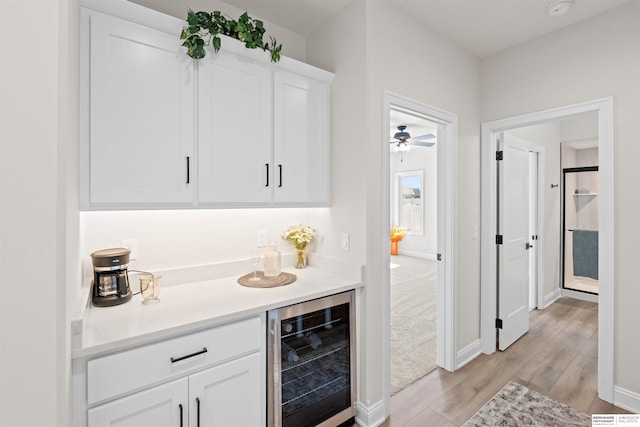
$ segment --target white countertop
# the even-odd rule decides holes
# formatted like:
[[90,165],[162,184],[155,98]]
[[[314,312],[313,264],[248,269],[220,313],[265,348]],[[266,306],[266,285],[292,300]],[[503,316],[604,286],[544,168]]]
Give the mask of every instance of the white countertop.
[[[361,287],[361,280],[352,274],[341,274],[345,268],[337,269],[338,273],[314,267],[304,269],[286,268],[282,270],[298,276],[293,284],[271,288],[248,288],[237,283],[237,278],[247,273],[161,287],[159,303],[143,304],[141,295],[134,295],[131,301],[115,307],[96,307],[89,305],[82,315],[80,330],[81,336],[72,352],[72,359],[92,357],[144,344],[255,315],[277,308]],[[132,285],[132,290],[136,293],[136,286]]]

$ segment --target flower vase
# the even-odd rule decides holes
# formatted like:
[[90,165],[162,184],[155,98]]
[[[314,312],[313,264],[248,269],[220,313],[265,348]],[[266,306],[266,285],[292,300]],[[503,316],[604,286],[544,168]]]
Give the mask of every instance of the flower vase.
[[398,254],[398,241],[396,240],[392,240],[391,243],[391,247],[390,254],[394,256],[397,256]]
[[307,251],[304,249],[296,249],[296,263],[295,267],[298,269],[303,269],[307,267]]

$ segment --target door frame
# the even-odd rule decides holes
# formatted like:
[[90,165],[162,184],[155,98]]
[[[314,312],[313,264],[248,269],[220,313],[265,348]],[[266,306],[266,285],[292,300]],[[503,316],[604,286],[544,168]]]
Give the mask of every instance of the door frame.
[[613,403],[614,324],[614,155],[614,128],[613,97],[599,99],[484,123],[481,127],[482,137],[482,196],[481,211],[482,217],[481,228],[482,232],[481,251],[481,317],[480,332],[482,353],[491,354],[496,351],[496,342],[495,320],[497,300],[496,281],[497,273],[495,244],[497,209],[497,183],[495,153],[497,145],[496,140],[499,132],[594,112],[598,114],[599,159],[600,171],[599,214],[600,220],[599,243],[599,271],[601,275],[598,317],[599,336],[598,341],[598,398]]
[[438,145],[438,251],[442,256],[442,260],[438,262],[438,273],[436,307],[437,320],[436,325],[436,364],[449,371],[457,370],[456,331],[456,309],[457,265],[455,245],[457,241],[457,149],[458,142],[457,131],[457,116],[406,97],[385,91],[383,95],[381,148],[382,152],[382,217],[380,234],[384,240],[381,246],[383,265],[382,286],[383,328],[383,391],[385,398],[386,414],[390,413],[390,283],[389,265],[390,259],[388,240],[390,219],[390,151],[388,147],[390,131],[390,110],[392,106],[415,112],[436,123],[444,128],[443,143]]

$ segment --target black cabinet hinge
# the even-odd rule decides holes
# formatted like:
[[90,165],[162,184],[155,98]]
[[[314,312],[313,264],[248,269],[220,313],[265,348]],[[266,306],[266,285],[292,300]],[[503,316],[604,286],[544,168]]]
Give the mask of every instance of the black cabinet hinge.
[[496,160],[498,161],[502,161],[503,159],[503,152],[501,149],[500,151],[496,151]]
[[502,329],[503,327],[502,323],[502,319],[498,319],[500,318],[496,319],[495,323],[495,327],[498,329]]
[[503,243],[503,236],[501,235],[496,235],[496,244],[498,245],[502,245]]

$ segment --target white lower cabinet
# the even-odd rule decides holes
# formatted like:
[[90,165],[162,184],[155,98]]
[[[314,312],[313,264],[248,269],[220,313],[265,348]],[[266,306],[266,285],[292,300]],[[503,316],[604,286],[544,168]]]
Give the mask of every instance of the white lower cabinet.
[[189,388],[190,402],[189,427],[235,427],[260,426],[265,425],[262,415],[264,397],[259,386],[261,380],[259,367],[260,359],[257,353],[193,375],[189,377]]
[[74,361],[74,427],[104,427],[108,426],[127,427],[257,427],[266,425],[266,338],[265,314],[260,314],[213,327],[199,330],[152,343],[121,350],[114,349],[112,353]]
[[260,381],[260,355],[256,353],[191,375],[187,377],[145,390],[89,410],[88,415],[88,427],[116,426],[121,427],[186,427],[243,427],[264,425],[262,418],[262,399]]
[[188,379],[185,378],[158,386],[94,408],[88,411],[88,427],[110,426],[125,427],[172,427],[187,426],[188,408]]

